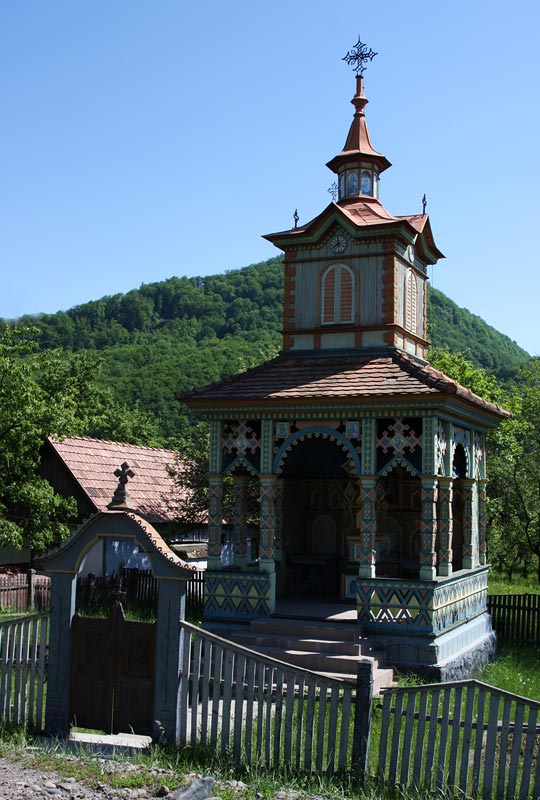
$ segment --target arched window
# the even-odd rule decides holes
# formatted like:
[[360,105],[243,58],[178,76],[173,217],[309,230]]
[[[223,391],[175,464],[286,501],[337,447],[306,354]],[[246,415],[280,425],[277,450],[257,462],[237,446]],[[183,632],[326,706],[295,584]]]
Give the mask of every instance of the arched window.
[[355,321],[355,308],[356,284],[354,272],[347,266],[338,264],[330,267],[323,272],[321,284],[321,324],[351,323]]
[[356,172],[350,172],[348,175],[347,193],[349,196],[358,194],[358,176]]
[[418,295],[418,290],[416,277],[412,269],[408,269],[405,281],[405,297],[404,320],[404,326],[406,330],[416,334],[418,321],[417,315]]
[[372,178],[371,173],[367,171],[363,171],[361,175],[361,193],[367,195],[372,195]]

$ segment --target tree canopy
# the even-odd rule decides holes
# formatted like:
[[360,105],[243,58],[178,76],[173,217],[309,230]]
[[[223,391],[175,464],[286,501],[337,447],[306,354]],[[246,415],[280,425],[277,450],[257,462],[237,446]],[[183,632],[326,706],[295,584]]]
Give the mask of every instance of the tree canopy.
[[59,349],[38,351],[33,330],[7,327],[0,335],[0,545],[20,547],[24,545],[43,550],[67,534],[76,509],[74,501],[61,498],[40,475],[40,451],[46,436],[96,435],[128,441],[155,444],[159,438],[155,421],[137,410],[123,407],[114,400],[109,392],[96,385],[94,379],[98,366],[95,359],[84,353],[68,354]]

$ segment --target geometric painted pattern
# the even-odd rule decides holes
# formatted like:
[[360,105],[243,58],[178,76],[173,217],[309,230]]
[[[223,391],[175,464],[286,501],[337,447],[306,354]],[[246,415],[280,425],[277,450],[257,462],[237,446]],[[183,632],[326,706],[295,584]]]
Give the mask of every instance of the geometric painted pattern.
[[222,439],[222,446],[225,452],[232,453],[235,449],[239,454],[243,454],[249,450],[253,455],[260,446],[260,439],[257,434],[247,421],[244,420],[237,423],[229,423]]
[[487,582],[488,568],[483,568],[472,574],[457,578],[451,577],[446,580],[435,583],[431,582],[359,578],[357,584],[358,620],[369,631],[382,633],[381,628],[389,633],[398,631],[414,634],[441,634],[479,614],[485,613],[487,608]]
[[386,428],[376,442],[377,446],[385,453],[390,449],[396,455],[404,455],[406,449],[413,453],[417,447],[422,447],[422,435],[417,436],[410,426],[401,419],[396,419]]
[[240,573],[210,573],[206,571],[205,576],[205,603],[204,614],[205,618],[219,618],[224,617],[242,620],[247,620],[270,616],[271,611],[270,604],[271,585],[270,576],[266,573],[255,573],[248,575]]

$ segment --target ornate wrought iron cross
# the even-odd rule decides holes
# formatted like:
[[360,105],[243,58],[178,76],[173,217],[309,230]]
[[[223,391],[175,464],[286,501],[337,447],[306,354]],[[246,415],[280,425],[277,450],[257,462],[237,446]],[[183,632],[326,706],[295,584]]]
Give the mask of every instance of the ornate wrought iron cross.
[[372,50],[367,48],[367,45],[361,42],[360,35],[358,41],[352,50],[348,51],[343,60],[347,62],[347,64],[351,65],[356,75],[363,75],[368,61],[369,62],[378,54]]
[[338,192],[338,187],[336,182],[334,182],[329,188],[327,191],[331,194],[333,202],[334,200],[335,202]]

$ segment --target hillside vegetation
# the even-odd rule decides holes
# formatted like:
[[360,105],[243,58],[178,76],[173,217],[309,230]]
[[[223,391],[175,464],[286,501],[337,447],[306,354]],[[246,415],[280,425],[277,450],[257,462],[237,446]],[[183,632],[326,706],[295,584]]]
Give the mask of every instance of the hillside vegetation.
[[[255,365],[278,353],[281,341],[283,278],[282,257],[209,277],[174,277],[161,282],[146,284],[123,295],[119,294],[83,304],[64,312],[21,318],[17,323],[37,326],[39,346],[43,349],[61,347],[70,351],[85,351],[103,362],[97,379],[113,393],[116,400],[128,406],[137,404],[142,411],[151,413],[158,418],[164,443],[173,444],[188,434],[193,422],[186,408],[174,400],[174,394],[227,376]],[[502,381],[514,380],[519,367],[528,359],[528,354],[508,338],[468,311],[459,307],[439,291],[430,290],[428,313],[430,336],[434,346],[463,352],[475,364],[483,367]]]

